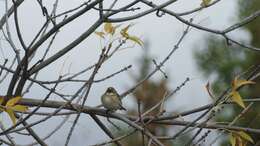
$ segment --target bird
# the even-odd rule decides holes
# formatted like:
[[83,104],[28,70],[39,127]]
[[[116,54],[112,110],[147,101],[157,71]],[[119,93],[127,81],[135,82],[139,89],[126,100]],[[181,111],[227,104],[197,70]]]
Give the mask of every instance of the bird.
[[109,111],[113,111],[113,112],[117,110],[127,110],[122,106],[122,102],[121,99],[119,95],[115,89],[116,88],[110,87],[108,87],[106,91],[101,97],[101,101],[103,106]]

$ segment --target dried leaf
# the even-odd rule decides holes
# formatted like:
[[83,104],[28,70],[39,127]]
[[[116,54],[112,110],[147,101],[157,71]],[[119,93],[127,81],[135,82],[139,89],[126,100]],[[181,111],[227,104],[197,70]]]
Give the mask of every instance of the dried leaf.
[[209,95],[214,102],[215,100],[215,99],[210,90],[210,82],[208,82],[205,87]]
[[104,38],[105,33],[103,32],[94,32],[95,34],[104,39],[105,37]]

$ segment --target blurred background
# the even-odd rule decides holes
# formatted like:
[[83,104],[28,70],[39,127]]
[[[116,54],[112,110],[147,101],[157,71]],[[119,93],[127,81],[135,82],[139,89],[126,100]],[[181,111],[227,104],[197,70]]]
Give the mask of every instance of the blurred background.
[[[123,104],[128,110],[128,114],[137,114],[137,98],[142,104],[142,110],[144,111],[163,97],[164,93],[174,89],[185,81],[187,77],[191,80],[178,92],[169,99],[166,104],[166,114],[171,114],[180,112],[202,106],[212,101],[205,88],[207,82],[210,82],[216,95],[225,90],[235,76],[248,68],[252,65],[260,63],[259,54],[236,46],[228,46],[223,38],[203,31],[192,28],[177,50],[169,60],[162,68],[169,78],[165,78],[163,74],[159,72],[154,76],[143,84],[134,94],[130,95],[123,100]],[[99,79],[127,66],[132,65],[131,69],[105,81],[100,83],[94,84],[88,98],[87,105],[92,106],[100,105],[100,97],[104,92],[108,86],[114,86],[120,94],[131,87],[155,67],[151,60],[155,59],[159,63],[164,59],[177,42],[187,26],[167,14],[162,17],[158,17],[153,13],[136,20],[122,23],[123,25],[134,24],[129,31],[139,37],[145,42],[143,47],[136,45],[130,48],[124,49],[116,53],[100,70],[97,79]],[[190,15],[183,17],[187,20],[193,18],[195,23],[214,29],[222,30],[254,12],[260,8],[260,0],[242,1],[244,0],[224,0],[211,7]],[[103,43],[97,35],[93,34],[69,53],[40,72],[38,79],[43,81],[56,79],[61,74],[74,73],[81,70],[85,67],[91,65],[97,61]],[[29,42],[37,32],[41,25],[45,20],[36,2],[32,1],[25,1],[19,8],[19,21],[25,42]],[[96,11],[92,10],[91,12],[81,17],[76,21],[63,28],[57,37],[48,55],[49,56],[55,53],[75,39],[85,30],[93,24],[98,17]],[[109,140],[102,130],[98,128],[94,121],[85,116],[81,116],[80,120],[74,132],[70,143],[74,145],[90,145]],[[233,38],[256,47],[260,47],[259,40],[260,36],[260,20],[258,19],[248,25],[229,34]],[[183,0],[176,2],[167,8],[175,12],[184,12],[199,7],[201,0]],[[53,136],[46,141],[51,145],[63,145],[68,132],[73,120],[73,115],[70,120]],[[230,108],[225,108],[225,114],[218,115],[214,120],[219,121],[231,121],[240,110],[235,106]],[[248,116],[250,116],[238,122],[243,125],[259,126],[259,116],[257,112],[256,106]],[[0,47],[0,63],[4,62],[4,58],[8,58],[13,55],[10,50],[7,42],[3,41],[3,36],[1,36]],[[61,118],[52,118],[52,119],[34,128],[43,135],[49,132],[46,127],[51,128],[57,126],[57,121]],[[56,12],[58,13],[77,6],[83,2],[79,0],[61,1]],[[168,133],[174,133],[179,127],[160,127],[152,126],[148,128],[154,133],[161,135]],[[39,98],[47,92],[36,86],[24,97],[33,98]],[[71,84],[59,87],[60,91],[70,94],[80,86]],[[124,145],[140,145],[138,138],[142,135],[133,135],[130,140],[124,141]],[[245,97],[256,97],[260,91],[256,85],[253,91],[243,90]],[[183,145],[182,141],[190,136],[186,135],[172,143],[164,143],[167,145]],[[214,145],[228,145],[225,141],[226,136],[222,136]],[[1,84],[0,93],[6,93],[6,89],[9,82],[7,81]],[[5,9],[4,0],[0,1],[0,16],[3,16]],[[47,8],[51,8],[54,1],[42,1]],[[15,33],[13,19],[10,19],[10,30]],[[26,144],[22,137],[18,138],[20,143]],[[90,72],[80,77],[87,79]],[[120,135],[124,131],[113,130]],[[194,118],[189,116],[183,119],[187,120]],[[18,44],[18,39],[14,36],[14,41]],[[54,96],[51,100],[61,100]],[[113,129],[113,127],[108,122],[107,125]],[[214,139],[215,132],[210,136]],[[204,143],[206,145],[210,143],[210,140]],[[155,110],[153,114],[157,114],[158,110]],[[117,122],[123,126],[126,126],[123,123]],[[102,26],[96,30],[102,30]],[[4,119],[8,117],[0,115]],[[257,140],[257,134],[253,137]],[[146,6],[141,9],[148,9]]]

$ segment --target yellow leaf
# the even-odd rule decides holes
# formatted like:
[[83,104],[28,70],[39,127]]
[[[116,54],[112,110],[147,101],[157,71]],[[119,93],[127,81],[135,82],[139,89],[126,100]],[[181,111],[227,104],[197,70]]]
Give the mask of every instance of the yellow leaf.
[[244,102],[243,102],[242,98],[238,92],[233,90],[230,94],[231,94],[231,97],[232,101],[233,101],[242,107],[245,108]]
[[140,45],[141,47],[143,44],[142,39],[141,41],[138,37],[134,36],[128,36],[128,39]]
[[16,118],[14,114],[13,110],[9,109],[6,109],[6,111],[8,114],[14,125],[16,124]]
[[20,105],[16,105],[12,107],[12,110],[17,111],[24,112],[28,110],[28,107],[26,106]]
[[242,131],[237,132],[238,135],[245,140],[250,142],[253,143],[254,143],[253,138],[252,140],[251,136],[246,133]]
[[240,137],[236,137],[236,139],[238,146],[246,146],[246,141],[242,141],[244,140]]
[[199,4],[203,7],[205,7],[209,5],[211,1],[212,0],[202,0],[201,4]]
[[128,38],[129,37],[128,30],[132,25],[133,24],[130,24],[128,25],[120,31],[121,35],[126,38]]
[[123,37],[128,38],[129,36],[130,35],[126,32],[121,30],[121,32],[120,32]]
[[124,38],[128,38],[129,36],[129,34],[125,32],[122,32],[121,30],[121,34]]
[[234,134],[230,133],[229,139],[231,146],[236,146],[236,138],[232,135]]
[[105,33],[103,32],[94,32],[95,34],[102,38],[104,38]]
[[13,106],[20,101],[22,97],[20,96],[16,96],[18,97],[15,97],[9,100],[8,101],[6,105],[6,107],[12,107]]
[[232,89],[235,90],[242,86],[250,84],[255,84],[255,82],[246,80],[239,80],[238,77],[235,77],[234,81],[232,83]]
[[0,107],[0,112],[4,111],[6,110],[2,107]]
[[113,28],[112,23],[105,23],[104,28],[105,32],[110,33],[112,30],[112,26]]
[[131,24],[128,25],[120,31],[123,33],[128,33],[128,30],[131,26]]
[[4,100],[4,97],[0,97],[0,104],[1,106]]
[[112,24],[113,23],[105,23],[104,28],[105,32],[106,32],[112,35],[115,33],[116,28],[120,26],[121,25],[117,25],[115,28]]

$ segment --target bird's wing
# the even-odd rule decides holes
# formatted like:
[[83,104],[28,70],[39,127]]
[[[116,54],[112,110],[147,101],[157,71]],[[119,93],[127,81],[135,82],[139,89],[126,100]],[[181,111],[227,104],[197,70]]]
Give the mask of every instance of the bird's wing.
[[119,108],[123,110],[127,110],[123,107],[122,102],[119,96],[115,95],[115,97],[114,95],[112,99],[114,103],[115,102],[118,103]]
[[117,98],[119,98],[119,101],[122,106],[122,103],[120,95],[116,92],[115,95],[116,93]]
[[111,95],[112,98],[111,98],[113,102],[117,102],[116,103],[120,102],[120,101],[119,97],[115,94],[116,95]]

